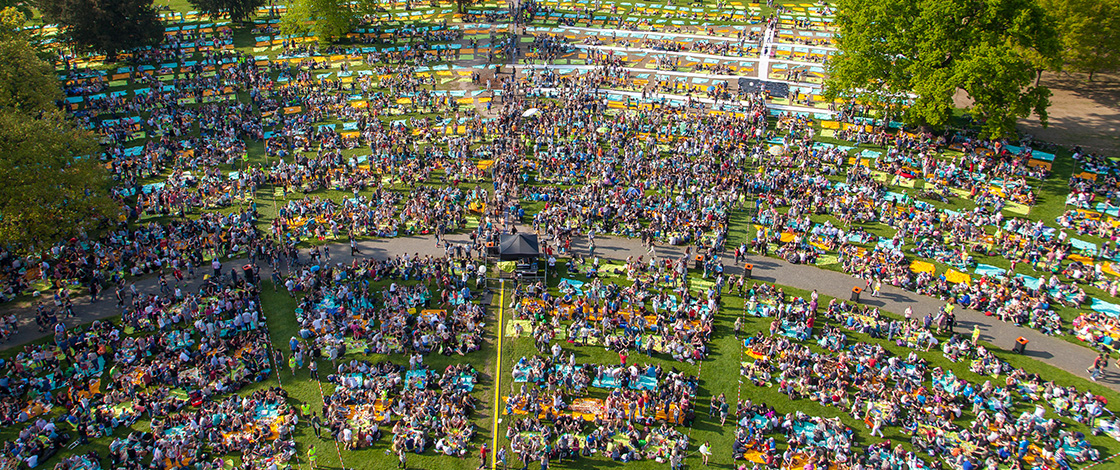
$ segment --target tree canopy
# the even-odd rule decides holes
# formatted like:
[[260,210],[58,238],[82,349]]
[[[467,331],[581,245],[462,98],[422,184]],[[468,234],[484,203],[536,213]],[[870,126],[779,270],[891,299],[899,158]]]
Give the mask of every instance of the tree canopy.
[[231,21],[238,22],[242,22],[251,17],[258,8],[266,4],[265,0],[190,0],[191,5],[202,12],[210,15],[216,17],[228,14]]
[[96,227],[106,218],[118,214],[118,205],[108,195],[109,180],[107,172],[97,159],[90,157],[99,147],[93,134],[76,126],[56,105],[61,95],[52,67],[40,59],[24,34],[16,29],[24,23],[22,15],[9,7],[0,12],[0,62],[6,64],[0,76],[0,244],[18,251],[31,251],[40,246]]
[[62,36],[79,51],[103,53],[112,60],[119,52],[136,48],[156,45],[162,40],[164,28],[152,6],[152,0],[38,0],[38,5],[46,21],[59,24],[62,28]]
[[1062,47],[1061,58],[1061,68],[1089,74],[1090,82],[1096,73],[1120,70],[1120,0],[1040,0],[1043,6],[1056,18]]
[[989,137],[1011,134],[1018,118],[1036,113],[1045,126],[1050,93],[1047,88],[1034,85],[1036,63],[1056,57],[1060,47],[1053,20],[1035,0],[839,0],[836,22],[842,32],[837,39],[838,55],[831,60],[826,96],[853,99],[876,108],[899,114],[907,123],[940,127],[950,121],[954,108],[954,95],[962,89],[973,102],[968,112],[981,121],[981,133]]
[[281,31],[285,34],[313,34],[319,38],[319,42],[325,44],[335,42],[349,32],[355,12],[349,2],[345,0],[295,0],[288,4],[288,8],[281,21]]

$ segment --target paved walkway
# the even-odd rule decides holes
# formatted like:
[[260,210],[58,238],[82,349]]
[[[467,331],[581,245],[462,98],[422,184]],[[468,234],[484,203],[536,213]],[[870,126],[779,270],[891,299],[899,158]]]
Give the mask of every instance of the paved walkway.
[[[977,324],[982,331],[981,339],[1004,349],[1010,349],[1018,336],[1029,339],[1026,355],[1088,379],[1086,369],[1097,354],[1093,350],[1025,328],[1000,321],[976,311],[957,308],[958,332],[967,333]],[[865,285],[864,281],[845,274],[821,269],[808,265],[794,265],[778,259],[752,256],[747,260],[754,265],[752,278],[806,290],[816,290],[821,294],[848,300],[852,287]],[[444,249],[436,246],[433,236],[367,240],[359,243],[360,258],[370,257],[381,259],[397,254],[410,253],[423,255],[444,256]],[[864,293],[862,304],[877,306],[889,312],[900,313],[909,305],[918,316],[933,312],[945,304],[940,300],[884,285],[879,298],[872,298]],[[115,307],[114,290],[108,290],[104,300],[91,304],[86,296],[75,300],[76,317],[65,321],[70,326],[87,323],[122,313]],[[629,256],[647,256],[647,249],[639,240],[622,238],[599,238],[596,244],[596,254],[604,258],[622,260]],[[20,332],[0,347],[6,349],[44,337],[34,323],[34,311],[30,308],[19,309],[21,323]],[[350,263],[351,259],[347,242],[330,245],[332,262]],[[143,293],[158,293],[157,278],[150,277],[137,281],[137,288]],[[1100,382],[1120,392],[1120,376],[1110,369]],[[656,256],[681,256],[684,249],[668,246],[658,246]],[[586,238],[573,240],[573,250],[586,253]],[[239,268],[247,262],[244,258],[224,263],[224,269]],[[445,237],[453,243],[467,241],[465,234]],[[741,274],[742,267],[729,265],[724,270],[730,274]],[[266,280],[272,273],[265,265],[261,274]],[[196,279],[188,288],[197,290],[200,280]],[[209,272],[209,267],[202,267],[199,273]]]
[[[648,103],[663,99],[675,100],[682,103],[690,100],[710,105],[714,109],[733,111],[742,109],[746,107],[741,100],[717,100],[710,98],[665,93],[656,91],[652,91],[644,97],[642,92],[636,91],[609,89],[601,89],[598,93],[604,96],[609,94],[625,96]],[[829,115],[835,115],[835,111],[797,105],[786,105],[771,103],[765,103],[766,108],[783,111]],[[541,69],[560,68],[564,69],[581,68],[589,69],[593,66],[577,66],[540,64],[518,65],[523,70],[527,68]],[[535,91],[542,92],[559,92],[560,88],[536,88]],[[666,72],[679,74],[696,75],[684,72]]]

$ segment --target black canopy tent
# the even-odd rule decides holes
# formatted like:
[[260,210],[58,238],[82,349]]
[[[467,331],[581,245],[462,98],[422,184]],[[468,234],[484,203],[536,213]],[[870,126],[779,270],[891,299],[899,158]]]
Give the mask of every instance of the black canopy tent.
[[515,273],[526,278],[537,278],[540,274],[538,259],[541,255],[537,234],[517,233],[515,234],[502,234],[499,241],[498,256],[501,261],[516,261]]
[[537,234],[516,233],[518,234],[505,234],[501,235],[499,247],[499,258],[503,261],[517,261],[526,260],[530,261],[534,260],[540,256],[540,252]]

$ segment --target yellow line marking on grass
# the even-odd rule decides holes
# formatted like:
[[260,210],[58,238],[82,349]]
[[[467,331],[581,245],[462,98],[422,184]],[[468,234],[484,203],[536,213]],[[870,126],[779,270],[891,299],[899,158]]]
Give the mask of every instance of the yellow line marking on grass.
[[496,354],[497,358],[495,370],[495,380],[492,435],[491,462],[491,469],[495,470],[497,461],[498,439],[499,432],[498,428],[500,412],[500,385],[502,354],[504,319],[504,279],[500,281],[500,294],[497,337],[497,350]]

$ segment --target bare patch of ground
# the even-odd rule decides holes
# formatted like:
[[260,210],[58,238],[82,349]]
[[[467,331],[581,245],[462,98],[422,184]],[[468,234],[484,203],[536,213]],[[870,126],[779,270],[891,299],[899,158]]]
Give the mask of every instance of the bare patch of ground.
[[[1043,74],[1041,84],[1047,86],[1052,92],[1048,127],[1042,127],[1037,116],[1032,116],[1019,122],[1018,128],[1020,133],[1032,135],[1037,139],[1068,147],[1079,145],[1083,148],[1110,156],[1120,156],[1120,74],[1095,74],[1094,81],[1088,82],[1086,74],[1048,73]],[[961,90],[954,97],[955,106],[961,108],[971,105],[971,99]]]
[[1071,147],[1075,145],[1111,156],[1120,156],[1120,74],[1097,74],[1091,83],[1084,74],[1045,73],[1042,78],[1042,84],[1050,88],[1052,94],[1049,112],[1049,127],[1043,129],[1036,116],[1020,121],[1019,130],[1034,136],[1039,139]]

